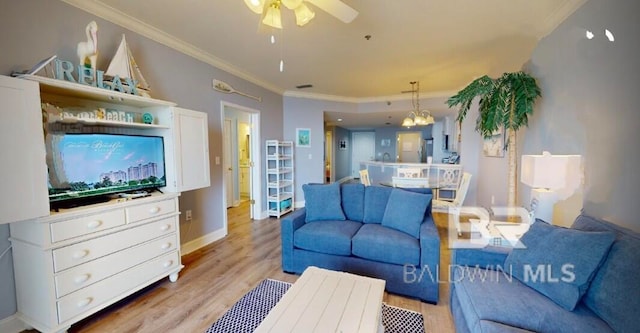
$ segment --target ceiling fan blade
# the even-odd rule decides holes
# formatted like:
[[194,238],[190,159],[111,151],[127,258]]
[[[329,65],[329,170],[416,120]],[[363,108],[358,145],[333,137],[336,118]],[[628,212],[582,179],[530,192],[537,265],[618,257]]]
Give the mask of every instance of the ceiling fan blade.
[[358,12],[341,1],[339,0],[305,0],[321,9],[334,16],[345,23],[350,23],[355,19],[358,14]]

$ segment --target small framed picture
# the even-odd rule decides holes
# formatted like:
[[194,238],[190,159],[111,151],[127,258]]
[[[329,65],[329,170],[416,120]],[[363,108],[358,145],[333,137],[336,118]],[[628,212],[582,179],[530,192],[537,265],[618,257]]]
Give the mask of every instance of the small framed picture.
[[381,144],[380,142],[381,147],[389,147],[391,144],[391,140],[389,139],[381,139]]
[[500,129],[493,133],[490,137],[484,139],[483,146],[483,150],[484,156],[491,157],[500,157],[500,158],[505,156],[504,141],[504,132]]
[[339,141],[339,149],[342,150],[346,150],[347,148],[347,141],[344,139]]
[[310,147],[310,129],[308,128],[296,128],[296,146],[299,147]]

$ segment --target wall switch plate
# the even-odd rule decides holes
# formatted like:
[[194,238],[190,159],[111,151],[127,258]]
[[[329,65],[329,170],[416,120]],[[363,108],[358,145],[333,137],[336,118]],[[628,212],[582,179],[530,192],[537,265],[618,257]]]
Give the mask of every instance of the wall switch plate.
[[215,156],[215,163],[216,165],[220,165],[220,158],[219,156]]
[[192,210],[186,210],[185,213],[185,220],[187,221],[191,221],[192,219]]

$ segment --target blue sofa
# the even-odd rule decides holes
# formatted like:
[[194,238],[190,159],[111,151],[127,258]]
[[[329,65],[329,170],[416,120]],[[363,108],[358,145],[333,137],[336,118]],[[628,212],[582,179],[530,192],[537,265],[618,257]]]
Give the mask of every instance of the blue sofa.
[[335,184],[328,185],[303,185],[305,196],[305,208],[298,209],[281,220],[282,266],[285,272],[300,274],[310,265],[338,271],[344,271],[385,280],[387,292],[408,296],[435,304],[438,300],[438,269],[440,257],[440,239],[431,215],[431,189],[417,189],[410,191],[381,186],[364,186],[360,184]]
[[[451,309],[457,332],[640,332],[640,234],[604,221],[585,215],[580,215],[570,229],[549,226],[538,219],[521,240],[528,249],[512,249],[488,247],[479,250],[467,249],[452,250],[451,283]],[[516,268],[529,262],[541,264],[537,281],[531,277],[536,270],[529,270],[528,279],[510,278],[515,270],[510,265],[514,263]],[[572,262],[571,270],[556,272],[551,268],[561,262]],[[565,280],[574,283],[583,277],[580,287],[563,283],[565,277],[572,278]],[[592,267],[585,270],[585,263],[590,261]],[[527,260],[512,260],[518,256]],[[533,229],[534,235],[528,236]]]

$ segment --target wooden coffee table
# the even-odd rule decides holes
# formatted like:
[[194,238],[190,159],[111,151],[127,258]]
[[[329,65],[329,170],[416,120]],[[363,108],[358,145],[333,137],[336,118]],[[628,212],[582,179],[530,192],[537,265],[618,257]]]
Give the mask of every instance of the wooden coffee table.
[[332,271],[311,266],[306,269],[298,280],[290,288],[254,332],[362,332],[375,333],[384,331],[381,321],[382,300],[385,286],[384,280],[360,276],[348,273]]

